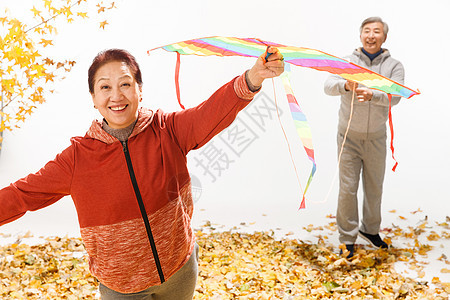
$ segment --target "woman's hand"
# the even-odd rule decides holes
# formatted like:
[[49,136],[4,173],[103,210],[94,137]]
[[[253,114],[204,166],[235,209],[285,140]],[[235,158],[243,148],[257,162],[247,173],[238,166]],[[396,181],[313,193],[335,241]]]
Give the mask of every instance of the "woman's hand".
[[[265,53],[260,56],[257,60],[253,67],[248,71],[248,79],[251,85],[255,87],[260,87],[266,78],[272,78],[281,75],[284,71],[284,60],[282,55],[276,47],[270,46]],[[265,58],[267,53],[271,53],[266,62]]]

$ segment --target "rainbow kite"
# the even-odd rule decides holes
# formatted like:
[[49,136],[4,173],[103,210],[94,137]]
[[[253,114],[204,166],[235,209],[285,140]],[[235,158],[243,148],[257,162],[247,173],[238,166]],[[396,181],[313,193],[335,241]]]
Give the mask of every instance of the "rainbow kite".
[[168,51],[186,55],[191,55],[208,56],[212,55],[221,56],[237,56],[258,57],[266,51],[267,46],[276,46],[283,56],[286,62],[294,65],[311,68],[318,70],[336,74],[346,79],[360,83],[367,87],[382,91],[388,94],[409,98],[420,93],[404,86],[368,69],[332,55],[317,50],[299,47],[287,46],[275,43],[252,38],[217,37],[200,38],[176,43],[153,49],[149,51],[161,48]]
[[[268,46],[276,46],[283,56],[285,62],[299,66],[306,67],[339,75],[345,79],[359,83],[367,87],[387,93],[389,98],[393,95],[409,98],[420,93],[368,69],[353,63],[321,51],[301,47],[287,46],[254,38],[246,38],[224,37],[215,36],[215,37],[200,38],[176,43],[152,49],[148,51],[148,55],[152,51],[161,48],[168,51],[177,53],[177,60],[175,77],[177,97],[181,107],[184,108],[181,103],[178,78],[180,62],[180,54],[187,55],[209,56],[213,55],[218,56],[237,56],[258,57],[265,53]],[[308,156],[313,164],[313,168],[304,192],[301,207],[304,207],[305,193],[308,188],[316,169],[316,164],[314,158],[314,153],[311,140],[311,132],[307,123],[306,118],[299,106],[292,92],[289,82],[288,75],[281,76],[283,81],[289,104],[296,128]],[[393,149],[392,145],[393,131],[390,107],[389,110],[389,121],[391,132],[391,148],[393,157]]]

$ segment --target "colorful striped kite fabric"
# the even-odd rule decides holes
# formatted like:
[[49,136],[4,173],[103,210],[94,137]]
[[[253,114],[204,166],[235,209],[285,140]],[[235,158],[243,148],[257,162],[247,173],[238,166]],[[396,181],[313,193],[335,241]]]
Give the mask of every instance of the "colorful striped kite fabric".
[[294,65],[316,69],[338,75],[346,79],[360,83],[367,87],[382,91],[388,94],[409,98],[420,93],[368,69],[324,52],[312,49],[284,45],[252,38],[222,37],[216,36],[212,37],[194,39],[156,48],[149,51],[161,48],[168,51],[177,52],[180,54],[206,56],[214,55],[219,56],[237,56],[258,57],[266,51],[267,46],[273,46],[277,47],[283,56],[286,62]]

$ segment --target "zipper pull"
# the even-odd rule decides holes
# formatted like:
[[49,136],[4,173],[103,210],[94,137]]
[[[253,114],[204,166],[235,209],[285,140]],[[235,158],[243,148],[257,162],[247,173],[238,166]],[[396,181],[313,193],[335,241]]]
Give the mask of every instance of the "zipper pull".
[[123,151],[125,153],[127,153],[128,152],[127,141],[122,141]]

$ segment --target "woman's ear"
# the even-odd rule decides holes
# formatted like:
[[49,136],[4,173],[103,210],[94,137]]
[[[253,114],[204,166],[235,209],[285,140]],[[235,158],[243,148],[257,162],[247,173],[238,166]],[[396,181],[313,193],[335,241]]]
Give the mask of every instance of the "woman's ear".
[[97,109],[95,102],[95,97],[94,93],[91,93],[92,101],[94,105],[94,108]]

